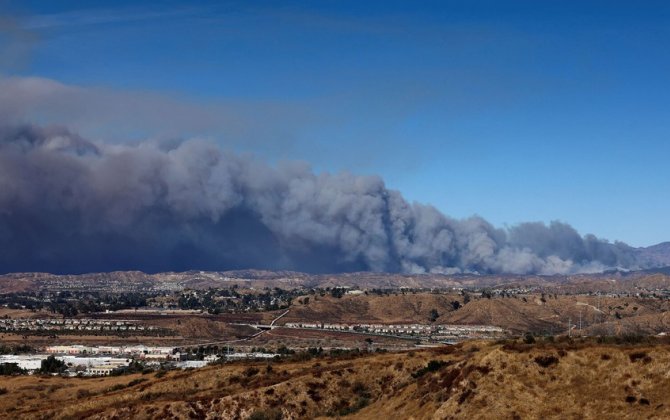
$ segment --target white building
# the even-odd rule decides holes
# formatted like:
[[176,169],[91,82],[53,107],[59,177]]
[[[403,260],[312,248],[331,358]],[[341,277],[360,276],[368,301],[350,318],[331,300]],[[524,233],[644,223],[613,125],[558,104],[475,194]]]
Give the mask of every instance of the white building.
[[15,363],[19,368],[29,370],[38,370],[41,366],[41,361],[47,357],[42,357],[38,355],[0,355],[0,364],[9,363],[7,364]]

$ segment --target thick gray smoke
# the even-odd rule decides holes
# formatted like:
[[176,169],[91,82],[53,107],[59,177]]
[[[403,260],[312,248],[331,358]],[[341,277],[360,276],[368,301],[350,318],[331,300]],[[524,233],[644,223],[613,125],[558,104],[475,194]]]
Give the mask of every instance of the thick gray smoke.
[[245,268],[290,269],[312,272],[331,272],[360,270],[415,272],[537,273],[542,274],[587,272],[616,267],[637,268],[634,250],[623,243],[612,244],[591,236],[581,237],[571,226],[561,223],[528,223],[502,230],[477,217],[455,221],[428,205],[408,203],[398,192],[387,189],[380,178],[340,174],[316,174],[303,164],[290,164],[272,167],[248,157],[223,152],[212,144],[195,140],[172,144],[149,142],[133,145],[113,145],[88,141],[62,128],[24,126],[0,128],[0,271],[45,271],[63,273],[136,269],[150,272],[194,269],[217,270]]

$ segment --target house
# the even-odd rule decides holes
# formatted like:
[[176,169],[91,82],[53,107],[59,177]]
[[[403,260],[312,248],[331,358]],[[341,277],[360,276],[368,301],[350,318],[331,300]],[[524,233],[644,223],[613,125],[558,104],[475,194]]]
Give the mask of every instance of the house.
[[111,365],[104,365],[100,366],[96,366],[88,368],[86,372],[91,375],[100,376],[107,376],[111,374],[113,370],[117,368],[117,366]]

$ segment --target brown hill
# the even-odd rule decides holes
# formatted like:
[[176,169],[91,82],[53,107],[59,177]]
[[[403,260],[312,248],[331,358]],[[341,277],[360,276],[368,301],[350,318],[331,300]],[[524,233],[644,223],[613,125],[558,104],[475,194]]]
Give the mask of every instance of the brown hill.
[[308,296],[309,303],[304,305],[294,302],[289,313],[280,320],[281,324],[288,322],[316,322],[339,323],[429,323],[431,318],[431,311],[435,308],[440,314],[453,310],[451,302],[463,299],[458,294],[402,293],[385,295],[346,295],[341,298],[335,298],[328,295],[324,296]]
[[102,378],[68,378],[29,376],[8,378],[3,381],[0,399],[0,416],[36,419],[51,418],[140,419],[159,418],[292,419],[347,415],[355,419],[402,418],[410,419],[477,418],[670,418],[670,348],[669,344],[607,345],[585,340],[535,344],[471,342],[456,346],[412,352],[330,357],[299,361],[237,363],[187,371]]
[[[654,334],[670,331],[670,301],[654,298],[572,295],[531,294],[508,297],[496,296],[489,298],[473,295],[466,300],[461,294],[404,293],[398,292],[385,295],[346,295],[339,299],[329,296],[309,296],[308,304],[299,304],[297,298],[287,315],[280,320],[279,324],[290,322],[358,323],[430,323],[432,310],[436,310],[439,316],[434,322],[440,324],[493,325],[501,327],[513,333],[559,334],[567,332],[569,323],[577,336],[581,325],[582,333],[607,334],[621,333]],[[456,310],[455,301],[460,305]]]

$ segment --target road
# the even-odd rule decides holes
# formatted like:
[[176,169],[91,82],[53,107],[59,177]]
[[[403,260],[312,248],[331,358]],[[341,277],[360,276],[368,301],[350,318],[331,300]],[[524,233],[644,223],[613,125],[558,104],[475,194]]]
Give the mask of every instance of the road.
[[239,339],[222,341],[217,341],[194,344],[200,346],[214,345],[225,344],[229,344],[239,342],[248,341],[261,335],[267,331],[275,327],[275,323],[280,319],[289,313],[290,309],[287,310],[272,320],[270,324],[266,325],[252,324],[240,324],[236,323],[233,325],[243,325],[258,329],[262,328],[261,330],[251,336]]

